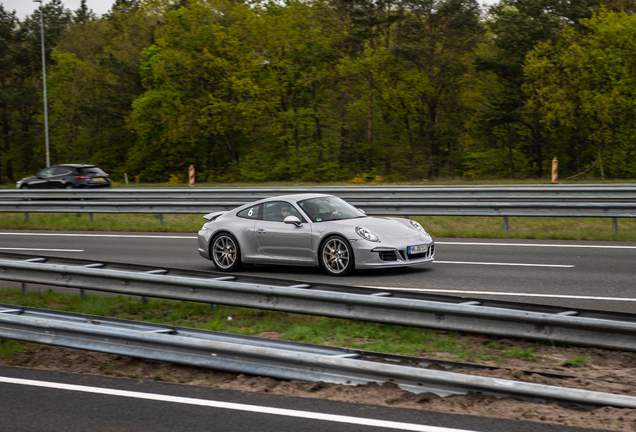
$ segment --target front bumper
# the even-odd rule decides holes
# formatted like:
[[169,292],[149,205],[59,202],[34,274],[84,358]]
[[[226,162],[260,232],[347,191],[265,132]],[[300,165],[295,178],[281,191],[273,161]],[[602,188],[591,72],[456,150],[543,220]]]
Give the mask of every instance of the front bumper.
[[[354,249],[355,263],[356,269],[365,269],[385,267],[400,267],[420,265],[434,262],[435,248],[434,242],[430,240],[415,242],[411,241],[407,244],[393,245],[388,245],[356,240],[350,243]],[[424,252],[414,254],[408,254],[408,246],[423,245],[427,246]]]

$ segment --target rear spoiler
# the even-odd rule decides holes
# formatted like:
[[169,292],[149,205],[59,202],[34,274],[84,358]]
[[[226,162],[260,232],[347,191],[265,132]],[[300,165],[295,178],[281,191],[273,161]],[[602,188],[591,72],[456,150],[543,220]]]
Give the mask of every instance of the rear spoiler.
[[203,218],[209,221],[213,221],[214,220],[225,213],[226,212],[212,212],[214,213],[210,213],[203,216]]

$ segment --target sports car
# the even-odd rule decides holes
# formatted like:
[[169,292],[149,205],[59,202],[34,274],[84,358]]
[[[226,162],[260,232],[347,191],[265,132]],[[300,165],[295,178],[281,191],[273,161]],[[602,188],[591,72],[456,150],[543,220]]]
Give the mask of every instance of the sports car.
[[392,217],[369,217],[361,210],[335,196],[322,194],[295,194],[268,198],[230,210],[211,213],[204,216],[207,221],[198,233],[198,251],[202,257],[212,261],[218,270],[226,272],[237,271],[244,264],[276,264],[310,266],[321,266],[329,275],[342,276],[361,269],[411,266],[434,262],[435,249],[433,239],[417,221]]

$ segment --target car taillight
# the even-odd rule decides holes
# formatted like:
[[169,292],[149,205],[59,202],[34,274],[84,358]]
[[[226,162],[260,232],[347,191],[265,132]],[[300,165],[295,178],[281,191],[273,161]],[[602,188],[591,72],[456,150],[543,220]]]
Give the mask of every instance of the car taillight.
[[74,176],[78,179],[90,179],[90,176],[78,175]]
[[105,174],[104,177],[109,177],[109,174]]

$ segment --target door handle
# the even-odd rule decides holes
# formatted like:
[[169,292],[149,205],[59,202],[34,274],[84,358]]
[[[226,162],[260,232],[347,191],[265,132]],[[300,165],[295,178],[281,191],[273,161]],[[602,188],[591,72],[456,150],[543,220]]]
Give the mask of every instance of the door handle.
[[259,234],[263,234],[267,232],[266,231],[265,229],[257,229],[257,231]]

